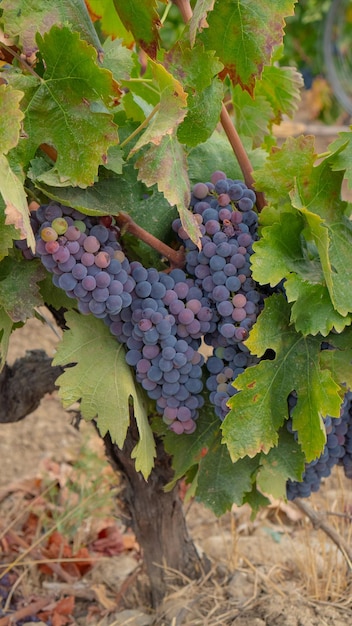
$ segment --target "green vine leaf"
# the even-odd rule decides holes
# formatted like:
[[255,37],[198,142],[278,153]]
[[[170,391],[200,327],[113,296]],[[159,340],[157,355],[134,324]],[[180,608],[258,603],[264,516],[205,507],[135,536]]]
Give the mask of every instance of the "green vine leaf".
[[199,32],[204,28],[208,26],[206,19],[208,11],[212,11],[214,4],[214,0],[197,0],[193,10],[193,14],[189,24],[189,33],[191,46],[193,47],[195,43],[197,34]]
[[351,131],[347,132],[342,132],[338,134],[338,138],[329,145],[330,155],[329,160],[332,170],[343,172],[345,177],[348,182],[348,187],[352,189],[352,142]]
[[300,99],[300,93],[303,86],[303,80],[301,74],[293,67],[278,67],[274,65],[268,65],[263,68],[262,80],[257,82],[255,90],[255,97],[264,96],[271,106],[275,116],[273,121],[278,124],[282,121],[283,114],[292,117],[299,105]]
[[130,399],[133,399],[134,412],[139,430],[140,440],[132,453],[136,461],[136,467],[147,478],[153,466],[153,459],[155,455],[155,446],[141,392],[136,387],[132,371],[126,363],[124,348],[111,335],[107,327],[92,316],[83,316],[71,310],[65,315],[69,329],[65,332],[53,361],[54,365],[70,365],[58,379],[59,395],[65,408],[80,400],[82,416],[87,420],[95,419],[102,436],[109,432],[112,440],[122,449],[130,421],[129,410]]
[[[26,116],[24,126],[27,138],[21,140],[15,154],[23,167],[33,158],[38,147],[45,142],[57,149],[57,160],[53,169],[61,183],[84,187],[93,184],[99,165],[103,164],[108,148],[118,142],[117,129],[114,123],[111,108],[115,98],[120,94],[117,85],[109,71],[101,68],[97,64],[97,54],[94,48],[79,38],[79,34],[71,32],[69,28],[53,26],[51,30],[42,37],[37,35],[38,46],[46,67],[43,78],[28,77],[23,79],[14,75],[11,79],[14,84],[19,84],[25,92],[22,105]],[[50,123],[42,124],[47,115]]]
[[216,77],[223,68],[223,64],[217,59],[213,50],[206,50],[201,42],[197,42],[192,50],[187,42],[182,41],[176,43],[166,55],[165,58],[166,65],[170,73],[177,78],[180,83],[191,93],[199,92],[210,86],[214,77]]
[[115,80],[119,83],[123,80],[128,80],[132,72],[134,65],[134,57],[133,52],[124,46],[121,39],[114,39],[108,38],[103,45],[103,49],[104,55],[102,63],[103,67],[111,71]]
[[160,41],[158,30],[160,26],[160,22],[156,7],[157,5],[156,0],[114,0],[114,6],[125,28],[133,34],[135,40],[142,49],[153,59],[155,60]]
[[130,156],[149,143],[159,146],[164,136],[173,134],[174,130],[186,115],[187,95],[180,82],[173,77],[162,65],[150,61],[155,82],[160,93],[160,101],[158,105],[154,116],[148,125],[147,128],[130,152]]
[[342,396],[346,388],[352,390],[352,327],[349,328],[345,328],[343,333],[340,334],[332,333],[325,339],[330,348],[324,351],[323,349],[320,355],[320,364],[331,372],[334,378],[343,387]]
[[153,427],[156,433],[163,436],[163,441],[166,451],[173,456],[172,464],[174,472],[173,480],[166,486],[166,490],[171,490],[180,478],[184,477],[192,467],[198,466],[203,454],[205,454],[218,436],[220,424],[218,417],[214,415],[213,407],[207,402],[202,410],[201,419],[198,420],[195,432],[189,435],[180,437],[167,428],[160,418],[156,418],[153,423]]
[[316,158],[314,137],[310,136],[302,136],[295,138],[289,137],[284,143],[281,148],[274,147],[265,163],[264,167],[255,170],[253,174],[256,188],[264,192],[268,201],[274,202],[287,209],[287,205],[291,206],[291,200],[289,195],[293,188],[295,179],[299,176],[302,186],[308,184]]
[[352,226],[350,221],[345,215],[347,203],[341,200],[340,196],[343,177],[343,172],[332,172],[329,159],[325,159],[322,163],[313,169],[308,184],[302,184],[298,178],[295,192],[292,195],[293,204],[301,213],[306,223],[305,238],[313,241],[318,251],[325,280],[334,308],[342,317],[352,312],[352,279],[350,269],[352,261]]
[[15,257],[12,255],[3,260],[0,267],[0,305],[6,312],[13,322],[24,322],[29,318],[33,317],[35,308],[44,304],[40,296],[38,283],[45,277],[45,271],[42,265],[36,260],[30,263],[21,257]]
[[294,0],[274,0],[269,3],[262,0],[240,0],[236,2],[229,0],[216,0],[213,9],[207,16],[208,27],[203,30],[199,37],[209,50],[215,50],[219,59],[224,65],[223,74],[228,74],[233,84],[240,84],[243,89],[253,95],[256,79],[262,75],[263,66],[270,63],[272,52],[274,48],[282,43],[284,32],[284,18],[294,13]]
[[318,284],[312,284],[306,281],[300,276],[292,274],[285,283],[285,288],[288,301],[293,303],[292,308],[291,319],[295,324],[296,329],[304,335],[310,334],[315,335],[319,333],[325,337],[333,328],[337,332],[342,332],[346,326],[350,325],[352,321],[351,315],[345,316],[340,315],[335,309],[333,305],[325,282]]
[[[189,150],[188,157],[188,171],[189,177],[192,183],[203,181],[209,181],[212,173],[216,170],[222,170],[226,172],[228,176],[234,179],[243,179],[243,175],[237,161],[233,157],[233,151],[226,137],[216,129],[208,140]],[[253,167],[261,167],[266,159],[266,153],[261,149],[252,150],[251,145],[245,143],[249,157]]]
[[177,132],[177,136],[180,142],[192,147],[204,142],[211,136],[217,126],[222,105],[223,92],[224,90],[222,82],[218,79],[214,79],[211,84],[201,91],[194,94],[189,94],[188,99],[188,111],[185,118],[178,128]]
[[233,90],[233,101],[236,124],[236,128],[240,136],[245,136],[250,137],[253,146],[260,146],[264,138],[269,132],[269,124],[274,118],[274,111],[265,96],[258,95],[253,99],[247,92],[243,91],[239,85],[236,85]]
[[286,483],[288,479],[295,481],[300,481],[305,467],[305,457],[299,445],[295,440],[292,434],[284,427],[279,433],[279,437],[277,446],[271,448],[268,454],[261,454],[260,459],[260,468],[257,475],[257,486],[265,493],[269,493],[276,498],[281,498],[286,496]]
[[275,351],[275,358],[271,360],[263,360],[258,364],[251,367],[237,377],[235,383],[236,388],[239,392],[229,400],[230,411],[222,425],[224,440],[228,446],[231,457],[234,461],[247,455],[251,457],[261,451],[265,453],[278,444],[278,432],[288,415],[287,399],[290,393],[295,391],[298,397],[297,404],[292,413],[293,427],[298,433],[298,440],[308,462],[320,455],[325,443],[325,432],[321,418],[327,415],[339,417],[341,399],[340,394],[341,388],[327,369],[320,369],[319,358],[321,347],[321,339],[298,334],[290,324],[290,307],[282,295],[274,295],[266,300],[264,309],[252,330],[246,344],[250,351],[260,357],[269,349]]
[[5,365],[8,350],[11,333],[14,325],[12,320],[4,308],[0,306],[0,373]]
[[227,447],[221,443],[220,436],[213,443],[206,455],[201,459],[197,479],[197,497],[217,515],[221,515],[231,508],[234,503],[239,505],[242,504],[245,494],[251,491],[258,465],[258,459],[245,457],[233,463],[230,457]]
[[54,24],[67,24],[68,21],[82,36],[85,39],[99,51],[101,51],[101,47],[98,36],[90,19],[84,1],[80,0],[61,0],[58,2],[55,0],[16,0],[15,4],[13,0],[2,0],[1,4],[2,14],[1,20],[4,24],[4,28],[5,32],[9,37],[18,39],[19,43],[23,48],[24,53],[29,56],[38,49],[36,41],[36,35],[38,32],[42,35],[50,30]]

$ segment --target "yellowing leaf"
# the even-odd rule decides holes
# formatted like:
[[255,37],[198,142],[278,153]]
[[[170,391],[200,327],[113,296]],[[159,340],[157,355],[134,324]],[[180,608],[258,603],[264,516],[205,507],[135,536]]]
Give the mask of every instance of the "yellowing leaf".
[[137,389],[132,372],[125,360],[125,352],[123,346],[117,342],[103,323],[92,316],[84,316],[72,311],[65,315],[70,330],[65,332],[53,361],[53,365],[70,365],[58,379],[59,394],[65,408],[79,400],[83,417],[88,420],[95,419],[102,436],[109,432],[112,440],[122,449],[130,420],[130,400],[133,400],[134,412],[139,429],[140,439],[132,455],[136,458],[136,466],[146,478],[152,469],[155,446],[141,392]]
[[35,252],[35,242],[33,232],[30,223],[30,219],[26,196],[21,182],[11,168],[5,156],[0,155],[0,191],[5,203],[5,213],[6,217],[5,224],[14,226],[21,234],[22,238],[27,238],[28,244],[32,251]]
[[23,92],[14,89],[9,85],[0,85],[0,108],[1,112],[0,121],[0,148],[2,153],[5,154],[12,148],[17,145],[20,133],[21,123],[24,116],[23,112],[19,109],[19,103],[23,96]]
[[162,140],[160,146],[152,145],[148,150],[136,163],[136,168],[138,168],[138,179],[143,181],[148,187],[157,184],[158,188],[164,195],[171,205],[176,205],[179,212],[182,223],[193,241],[198,244],[200,240],[200,233],[199,226],[195,220],[193,215],[188,209],[190,198],[190,185],[187,172],[187,163],[184,149],[175,136],[166,135]]
[[154,79],[158,87],[160,94],[160,101],[156,113],[148,125],[146,130],[136,143],[131,151],[131,155],[150,142],[156,145],[160,145],[161,141],[164,136],[173,134],[175,128],[184,118],[186,114],[187,95],[179,81],[174,78],[163,66],[157,63],[151,62]]

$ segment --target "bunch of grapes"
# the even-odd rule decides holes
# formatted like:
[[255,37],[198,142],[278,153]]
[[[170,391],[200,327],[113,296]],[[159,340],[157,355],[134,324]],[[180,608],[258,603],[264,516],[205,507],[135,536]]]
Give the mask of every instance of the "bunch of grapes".
[[85,314],[92,313],[95,317],[103,318],[110,313],[116,313],[129,306],[132,300],[131,293],[136,285],[130,274],[130,265],[116,238],[116,231],[106,226],[95,218],[90,218],[71,208],[55,203],[40,206],[31,219],[36,235],[36,252],[45,268],[52,273],[53,284],[65,291],[69,297],[77,299],[79,311]]
[[173,431],[179,434],[194,432],[199,408],[205,403],[203,398],[202,367],[205,359],[198,350],[201,336],[210,329],[210,312],[198,299],[199,291],[182,270],[174,270],[167,274],[152,268],[147,269],[137,262],[129,263],[116,236],[118,232],[111,222],[107,225],[96,218],[89,218],[76,210],[56,203],[40,207],[31,217],[36,237],[36,254],[52,276],[53,283],[65,291],[69,297],[77,299],[79,312],[103,319],[117,339],[126,346],[126,362],[135,369],[137,381],[141,383],[150,398],[156,401],[157,410]]
[[193,211],[198,218],[202,234],[200,251],[183,228],[179,219],[174,221],[173,228],[185,246],[186,252],[186,272],[193,277],[205,304],[212,312],[209,331],[204,334],[204,342],[213,348],[213,352],[206,365],[208,370],[207,387],[210,392],[210,400],[214,405],[216,414],[223,420],[228,412],[227,402],[236,391],[233,384],[237,376],[256,361],[243,343],[256,320],[262,306],[263,298],[251,276],[250,258],[252,254],[252,244],[257,238],[258,217],[254,210],[255,194],[242,181],[229,179],[222,171],[216,171],[208,183],[198,183],[193,187],[191,204]]
[[[290,501],[297,497],[309,497],[311,493],[319,490],[322,479],[329,476],[334,466],[340,464],[345,466],[346,448],[348,445],[348,432],[352,433],[352,427],[350,411],[351,411],[352,394],[348,393],[345,397],[341,409],[339,418],[332,418],[328,416],[324,419],[324,423],[326,434],[326,442],[322,454],[316,459],[306,464],[301,482],[288,480],[286,488],[287,497]],[[297,401],[295,394],[289,395],[289,411],[293,409]],[[287,423],[288,430],[292,433],[292,422],[290,418]],[[348,475],[348,463],[347,468],[346,475]]]
[[199,410],[204,403],[202,379],[205,359],[200,349],[202,340],[213,348],[213,356],[207,359],[209,398],[221,420],[227,414],[227,399],[235,392],[233,382],[237,375],[254,361],[243,343],[260,310],[261,298],[251,277],[250,258],[257,227],[257,216],[254,210],[255,195],[243,182],[229,179],[220,171],[213,174],[209,183],[197,183],[193,188],[191,207],[198,220],[202,234],[200,252],[182,228],[179,219],[173,225],[187,251],[185,271],[176,268],[167,273],[145,267],[139,262],[129,262],[118,239],[119,232],[110,218],[100,219],[86,216],[74,209],[55,202],[40,207],[31,218],[37,241],[36,254],[53,277],[54,284],[65,291],[69,297],[77,299],[79,312],[103,319],[112,333],[126,348],[126,362],[135,369],[137,380],[156,403],[156,408],[170,428],[178,434],[194,432]]
[[[203,388],[202,377],[202,366],[205,359],[198,350],[200,345],[199,325],[192,310],[192,284],[181,270],[173,270],[168,275],[153,268],[147,270],[138,262],[132,262],[131,273],[136,285],[132,295],[132,302],[130,307],[114,315],[108,315],[105,321],[109,326],[111,333],[127,346],[126,359],[127,363],[135,368],[137,380],[147,392],[150,398],[156,401],[156,406],[163,419],[176,434],[191,433],[195,430],[198,411],[204,402],[201,392]],[[178,306],[177,311],[171,305],[176,302],[183,306],[182,311]],[[191,314],[187,318],[186,311]],[[180,315],[183,310],[185,315]]]

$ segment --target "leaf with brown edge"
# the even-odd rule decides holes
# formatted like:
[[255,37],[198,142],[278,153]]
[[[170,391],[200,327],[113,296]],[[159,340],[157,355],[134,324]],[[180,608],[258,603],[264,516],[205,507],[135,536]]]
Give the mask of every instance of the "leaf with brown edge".
[[206,20],[208,11],[212,11],[214,4],[214,0],[197,0],[196,4],[194,8],[192,17],[189,24],[189,33],[191,46],[193,46],[196,40],[197,32],[202,30],[204,28],[208,27],[208,24]]
[[152,59],[156,58],[157,52],[159,47],[160,39],[158,31],[161,25],[159,17],[156,8],[157,5],[156,0],[114,0],[114,5],[117,12],[126,29],[132,33],[136,42]]
[[269,64],[273,49],[282,43],[284,32],[284,18],[293,14],[295,0],[241,0],[216,0],[213,11],[209,13],[207,18],[208,26],[199,36],[209,50],[215,50],[219,59],[224,65],[223,76],[228,75],[234,84],[239,84],[252,95],[254,90],[256,79],[261,76],[264,65]]
[[47,0],[15,0],[2,0],[1,5],[4,30],[7,36],[18,38],[19,46],[21,46],[26,56],[30,56],[38,47],[35,39],[38,32],[42,35],[50,30],[54,24],[65,24],[70,23],[76,31],[80,32],[84,39],[101,52],[100,42],[85,5],[82,0]]

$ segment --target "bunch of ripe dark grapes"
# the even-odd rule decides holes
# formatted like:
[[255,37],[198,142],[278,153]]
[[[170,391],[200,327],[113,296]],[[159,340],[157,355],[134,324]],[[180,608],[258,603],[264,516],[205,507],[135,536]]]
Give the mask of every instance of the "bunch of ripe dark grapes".
[[[204,403],[203,382],[205,377],[210,401],[221,421],[228,415],[228,399],[237,392],[235,382],[238,375],[257,361],[245,345],[245,341],[263,306],[266,291],[252,279],[251,265],[252,245],[258,238],[258,218],[255,208],[256,195],[243,181],[230,179],[221,171],[215,171],[207,183],[199,182],[193,186],[190,207],[199,225],[201,236],[199,249],[177,219],[173,223],[173,229],[185,250],[185,268],[165,272],[143,266],[140,262],[128,260],[120,241],[119,231],[111,217],[89,217],[74,209],[55,202],[40,206],[32,215],[31,220],[36,239],[36,255],[51,274],[53,283],[76,301],[79,311],[102,319],[114,337],[125,346],[126,362],[134,368],[136,378],[151,399],[155,401],[157,411],[171,430],[178,434],[194,432],[199,412]],[[302,484],[288,482],[287,494],[289,498],[308,495],[332,466],[343,458],[342,450],[349,416],[350,401],[340,421],[326,419],[327,445],[321,458],[314,464],[307,466]],[[19,241],[26,256],[32,256]],[[352,460],[348,466],[351,474]]]

